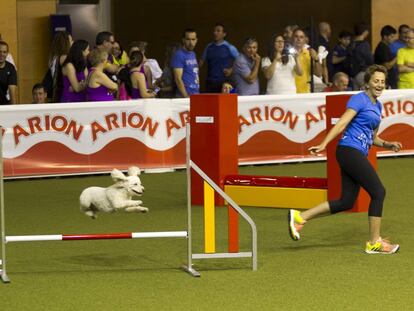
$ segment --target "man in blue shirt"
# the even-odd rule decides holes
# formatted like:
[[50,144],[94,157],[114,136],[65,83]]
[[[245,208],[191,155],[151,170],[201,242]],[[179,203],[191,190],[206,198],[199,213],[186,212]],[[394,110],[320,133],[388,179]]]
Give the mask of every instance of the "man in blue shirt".
[[254,38],[248,38],[245,42],[243,46],[242,52],[236,59],[233,65],[233,69],[232,76],[238,94],[242,96],[249,95],[259,95],[259,83],[258,76],[261,59],[260,55],[257,53],[258,47],[258,41]]
[[215,26],[213,31],[214,41],[208,44],[203,53],[200,63],[200,68],[206,61],[208,69],[206,84],[206,93],[221,93],[222,85],[231,74],[232,70],[232,66],[235,59],[239,54],[235,47],[225,40],[227,34],[224,24],[217,23]]
[[398,50],[406,46],[406,36],[408,33],[410,29],[409,25],[403,24],[399,26],[398,30],[399,38],[390,44],[391,51],[394,57],[396,57]]
[[177,90],[176,97],[188,97],[193,94],[199,94],[199,74],[198,76],[199,69],[197,60],[195,52],[193,51],[197,43],[197,35],[195,29],[186,29],[183,34],[183,48],[179,49],[173,56],[171,62],[171,67],[173,68],[174,78],[177,86]]

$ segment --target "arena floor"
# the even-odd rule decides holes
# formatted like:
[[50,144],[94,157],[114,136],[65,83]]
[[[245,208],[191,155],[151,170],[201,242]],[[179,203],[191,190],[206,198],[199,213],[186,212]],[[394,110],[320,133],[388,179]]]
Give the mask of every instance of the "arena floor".
[[[383,235],[402,245],[399,254],[370,256],[362,252],[368,232],[366,213],[348,213],[314,220],[305,227],[300,242],[291,242],[287,230],[285,209],[245,208],[257,224],[258,232],[258,272],[251,272],[249,259],[229,259],[197,261],[196,267],[202,274],[201,278],[193,278],[179,269],[186,259],[186,241],[181,239],[115,240],[99,241],[45,242],[7,244],[9,284],[0,284],[0,311],[37,310],[262,310],[410,310],[414,304],[413,286],[414,268],[414,228],[412,224],[414,195],[413,187],[414,157],[379,159],[379,172],[387,190],[383,223]],[[100,176],[7,181],[5,185],[6,219],[7,235],[79,233],[93,233],[186,230],[186,183],[184,171],[160,174],[143,174],[141,178],[146,190],[142,199],[151,212],[147,214],[101,214],[95,221],[79,212],[78,199],[81,190],[89,186],[106,186],[111,184],[110,176]],[[307,163],[242,167],[239,173],[283,176],[325,176],[325,163]],[[226,251],[226,209],[217,209],[218,250]],[[193,218],[195,252],[202,251],[202,209],[195,207]],[[243,224],[240,229],[242,249],[249,245],[248,226]]]

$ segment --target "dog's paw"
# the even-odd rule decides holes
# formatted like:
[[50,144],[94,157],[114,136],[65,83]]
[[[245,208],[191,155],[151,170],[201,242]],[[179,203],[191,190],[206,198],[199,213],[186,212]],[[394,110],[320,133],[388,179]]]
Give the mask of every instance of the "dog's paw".
[[96,219],[97,217],[97,216],[94,212],[90,211],[86,211],[88,212],[85,212],[85,214],[93,219]]
[[144,213],[148,212],[148,208],[140,206],[131,206],[133,207],[129,207],[125,209],[125,211],[130,212],[140,212]]

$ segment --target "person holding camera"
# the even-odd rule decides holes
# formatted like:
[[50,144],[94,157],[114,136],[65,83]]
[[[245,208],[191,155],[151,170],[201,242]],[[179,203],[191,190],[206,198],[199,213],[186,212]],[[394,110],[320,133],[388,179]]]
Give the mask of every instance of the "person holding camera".
[[285,41],[282,35],[275,35],[272,39],[269,48],[269,53],[268,57],[264,57],[261,64],[262,70],[267,80],[267,85],[266,94],[296,94],[295,74],[299,75],[299,76],[303,74],[301,66],[297,61],[297,53],[293,47],[289,48],[285,45]]

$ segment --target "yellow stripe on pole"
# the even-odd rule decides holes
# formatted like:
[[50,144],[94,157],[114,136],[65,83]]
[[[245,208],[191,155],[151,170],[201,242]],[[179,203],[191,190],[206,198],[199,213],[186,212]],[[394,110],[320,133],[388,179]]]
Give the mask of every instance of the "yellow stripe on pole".
[[214,194],[214,189],[204,180],[204,237],[205,253],[215,253],[215,215]]

